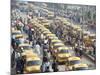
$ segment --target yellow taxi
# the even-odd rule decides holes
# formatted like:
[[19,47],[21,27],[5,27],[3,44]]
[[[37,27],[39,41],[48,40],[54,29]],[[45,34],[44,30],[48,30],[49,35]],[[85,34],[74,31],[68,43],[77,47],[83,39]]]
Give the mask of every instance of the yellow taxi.
[[73,25],[73,29],[77,30],[82,28],[78,25]]
[[52,51],[52,52],[55,56],[58,51],[57,48],[66,46],[62,43],[61,42],[53,44],[52,48],[53,46]]
[[40,58],[38,57],[31,57],[27,58],[25,63],[24,70],[24,74],[32,73],[36,73],[41,72],[41,68],[42,62]]
[[43,23],[43,25],[44,27],[49,28],[50,23]]
[[80,64],[81,63],[81,59],[79,57],[73,56],[68,58],[68,63],[67,61],[66,65],[68,69],[68,70],[72,70],[73,66],[76,64]]
[[43,20],[45,18],[43,17],[38,17],[38,20]]
[[71,56],[71,55],[68,50],[70,49],[67,47],[60,47],[56,50],[58,50],[56,57],[58,62],[60,63],[64,63],[69,59],[67,58]]
[[62,41],[58,39],[52,39],[51,42],[52,44],[57,43],[62,43]]
[[41,20],[41,24],[50,22],[46,19],[43,20]]
[[46,34],[50,34],[52,33],[48,30],[45,30],[42,32],[45,36]]
[[69,52],[70,48],[65,46],[64,47],[60,47],[58,48],[59,52],[61,50],[67,50],[65,51]]
[[82,28],[78,28],[77,31],[82,32]]
[[56,42],[58,43],[54,43],[53,46],[54,48],[59,47],[61,47],[65,45],[61,42]]
[[47,32],[45,31],[50,32],[49,30],[44,27],[40,27],[39,30],[42,32]]
[[83,30],[82,34],[83,32],[83,36],[87,36],[91,33],[88,31]]
[[54,36],[56,37],[52,36],[50,36],[49,39],[52,40],[58,40],[58,37]]
[[47,34],[46,37],[49,38],[49,37],[54,36],[55,38],[56,35],[51,33],[49,34]]
[[48,19],[53,19],[54,18],[54,14],[48,14]]
[[81,64],[76,64],[73,66],[73,70],[88,70],[88,65],[87,64],[79,63]]
[[50,36],[55,36],[55,34],[51,33],[46,35],[47,37]]
[[84,42],[86,47],[88,47],[92,44],[92,40],[88,37],[90,36],[84,36],[83,38],[83,42]]
[[25,57],[25,59],[31,57],[37,57],[38,55],[37,54],[32,51],[34,50],[29,49],[31,50],[27,50],[22,53],[21,52],[21,56]]
[[67,20],[63,20],[63,24],[67,26],[71,25],[70,24]]
[[96,38],[96,34],[90,34],[89,37],[91,40],[92,41],[94,41]]
[[23,38],[23,35],[22,34],[19,34],[15,35],[15,37],[16,39]]
[[32,46],[30,44],[26,43],[21,43],[23,44],[19,44],[19,50],[23,51],[32,49]]
[[62,43],[62,41],[57,38],[58,39],[53,39],[50,41],[50,45],[52,49],[54,47],[52,46],[56,43]]
[[12,35],[21,34],[21,31],[19,30],[12,30]]

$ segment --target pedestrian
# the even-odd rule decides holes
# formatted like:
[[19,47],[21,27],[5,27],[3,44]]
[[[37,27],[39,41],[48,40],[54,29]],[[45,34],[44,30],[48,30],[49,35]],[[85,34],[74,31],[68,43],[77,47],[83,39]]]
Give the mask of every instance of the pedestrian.
[[11,68],[13,68],[15,64],[15,52],[14,49],[11,55]]
[[21,66],[21,62],[20,58],[17,58],[16,61],[16,72],[17,74],[21,74],[21,71],[22,67],[21,69],[22,64]]
[[39,44],[37,43],[36,42],[35,48],[38,54],[40,55],[41,53],[40,52],[41,48]]
[[51,65],[48,59],[44,64],[45,64],[45,72],[49,72],[48,71],[50,72],[50,65]]
[[43,56],[43,60],[42,67],[42,72],[45,72],[46,68],[46,64],[45,64],[47,61],[48,60],[46,56]]
[[44,43],[43,47],[44,51],[45,49],[49,49],[49,45],[45,43]]
[[82,45],[79,50],[79,54],[81,58],[83,55],[83,50]]
[[11,44],[14,50],[15,48],[15,41],[12,37]]
[[32,32],[30,27],[28,31],[29,43],[31,43],[32,39]]
[[47,66],[45,72],[50,72],[49,66]]
[[75,53],[77,57],[78,54],[78,46],[75,47]]
[[23,34],[24,25],[21,21],[19,23],[20,30]]
[[52,64],[52,68],[54,72],[57,72],[58,70],[58,65],[56,61],[54,59],[54,62]]
[[27,26],[29,25],[25,25],[25,31],[27,35],[28,33],[29,27]]
[[51,54],[49,50],[47,52],[47,56],[50,61],[51,58]]
[[32,48],[33,46],[33,49],[36,44],[36,39],[34,38],[32,42]]

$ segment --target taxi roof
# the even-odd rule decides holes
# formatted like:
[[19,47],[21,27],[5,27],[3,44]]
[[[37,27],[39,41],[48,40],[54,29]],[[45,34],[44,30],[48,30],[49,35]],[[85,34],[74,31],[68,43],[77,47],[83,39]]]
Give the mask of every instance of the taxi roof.
[[69,57],[68,59],[69,61],[74,60],[80,60],[80,58],[75,56],[76,57]]
[[88,36],[96,36],[96,34],[91,34]]
[[49,34],[45,35],[47,36],[55,36],[55,34],[51,33]]
[[22,56],[31,57],[37,57],[38,56],[35,52],[34,54],[32,50],[27,50],[23,52],[22,55]]
[[62,43],[55,43],[54,46],[61,46],[59,45],[64,46],[64,44]]
[[61,40],[57,39],[52,39],[51,42],[63,42]]
[[54,36],[50,36],[49,39],[56,40],[58,40],[58,37]]
[[72,55],[69,53],[58,53],[58,56],[63,56],[70,57]]
[[80,63],[81,64],[76,64],[73,66],[77,68],[82,67],[88,67],[88,65],[86,64]]
[[43,34],[51,34],[51,32],[47,31],[48,32],[43,32]]
[[25,46],[32,46],[30,44],[26,43],[22,43],[18,45],[20,46],[18,47]]
[[77,29],[81,29],[82,28],[78,25],[73,25],[73,28]]
[[60,47],[58,49],[60,50],[65,49],[63,50],[68,50],[70,48],[66,47]]
[[24,36],[22,34],[18,34],[14,36],[17,38],[20,38]]
[[83,34],[85,34],[89,35],[91,33],[88,31],[83,31]]
[[30,57],[26,59],[26,61],[30,61],[41,60],[39,57]]
[[40,20],[46,19],[43,17],[38,17],[39,21]]
[[50,31],[48,29],[43,26],[45,25],[39,27],[41,28],[39,29],[43,30],[47,30]]
[[21,31],[19,30],[12,30],[12,33],[16,33],[14,32],[18,33],[17,32],[21,33]]
[[48,30],[45,30],[41,32],[50,34],[52,33]]

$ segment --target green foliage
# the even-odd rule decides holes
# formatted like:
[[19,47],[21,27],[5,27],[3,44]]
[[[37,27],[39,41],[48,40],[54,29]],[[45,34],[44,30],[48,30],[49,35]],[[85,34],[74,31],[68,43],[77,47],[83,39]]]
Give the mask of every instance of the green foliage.
[[87,14],[87,16],[90,20],[91,18],[91,14],[90,10]]

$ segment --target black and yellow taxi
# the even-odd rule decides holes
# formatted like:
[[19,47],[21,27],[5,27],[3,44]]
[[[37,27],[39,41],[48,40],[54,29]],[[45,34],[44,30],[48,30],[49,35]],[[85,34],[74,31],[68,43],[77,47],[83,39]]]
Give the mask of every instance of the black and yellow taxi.
[[43,25],[44,27],[49,28],[50,24],[51,23],[43,23]]
[[26,43],[22,43],[20,44],[19,45],[19,50],[23,52],[23,51],[27,50],[31,50],[32,48],[32,47],[30,44]]
[[34,57],[32,56],[37,57],[38,55],[31,49],[27,50],[25,50],[25,51],[21,53],[21,56],[25,57],[25,59],[29,57]]
[[67,47],[60,47],[57,49],[57,53],[56,57],[58,62],[61,63],[65,63],[71,55],[69,52],[69,48]]
[[88,65],[87,64],[79,63],[81,64],[76,64],[73,66],[73,70],[88,70]]
[[42,62],[40,58],[37,53],[35,53],[31,50],[26,50],[28,51],[23,51],[25,52],[21,53],[22,58],[23,56],[25,60],[24,64],[25,62],[24,67],[24,74],[32,73],[41,72],[41,68]]
[[56,55],[58,51],[57,48],[66,46],[62,43],[61,42],[53,44],[52,48],[53,46],[52,51],[52,52],[55,56]]
[[96,34],[89,34],[89,39],[91,39],[91,41],[95,41],[96,39]]
[[18,34],[14,36],[16,37],[14,38],[18,39],[23,38],[23,35],[22,34]]
[[51,41],[52,45],[56,43],[62,43],[62,41],[57,38],[58,39],[52,39]]
[[20,30],[12,30],[12,38],[15,39],[17,37],[23,36],[22,35]]
[[51,36],[47,39],[54,40],[58,40],[58,37],[55,36]]
[[52,33],[48,30],[45,30],[42,32],[45,36],[46,34],[50,34]]
[[47,34],[46,37],[48,37],[48,38],[52,36],[57,36],[55,34],[51,33],[49,34]]
[[26,61],[24,67],[24,74],[32,73],[36,73],[41,72],[41,68],[42,62],[40,58],[36,56],[33,56],[26,58]]
[[57,38],[58,39],[54,39],[50,40],[50,46],[53,50],[53,45],[57,43],[62,43],[62,41]]
[[22,34],[21,33],[21,31],[19,30],[12,30],[12,35]]
[[81,63],[81,59],[79,57],[73,56],[68,58],[68,62],[66,62],[66,67],[68,70],[72,70],[73,66],[76,64],[80,64]]

